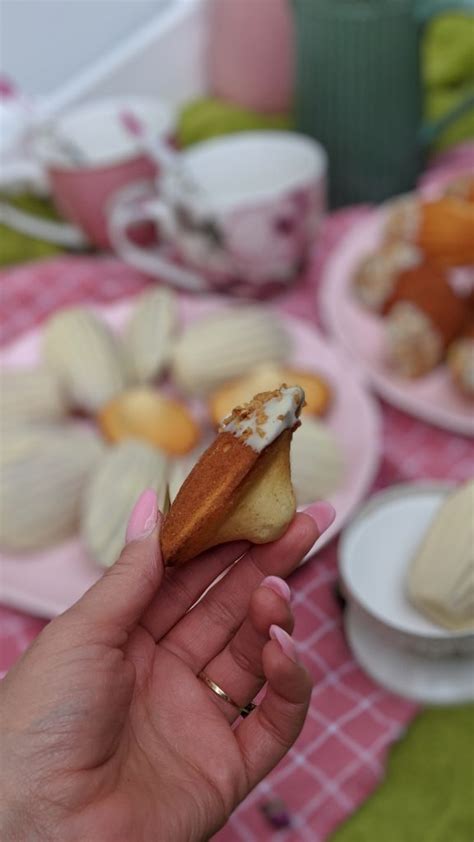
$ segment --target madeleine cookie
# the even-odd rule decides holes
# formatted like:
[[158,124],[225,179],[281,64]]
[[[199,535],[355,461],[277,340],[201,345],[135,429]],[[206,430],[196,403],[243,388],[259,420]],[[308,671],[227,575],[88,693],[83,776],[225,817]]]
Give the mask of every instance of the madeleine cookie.
[[248,405],[236,409],[222,424],[215,440],[202,456],[184,482],[164,519],[161,535],[162,552],[166,564],[182,564],[209,548],[222,543],[245,538],[255,543],[264,543],[275,540],[284,533],[295,513],[296,503],[291,481],[290,460],[290,445],[293,432],[300,424],[298,419],[304,400],[304,392],[300,387],[284,387],[257,395]]
[[251,374],[232,381],[219,388],[209,397],[209,409],[212,420],[217,425],[232,411],[233,407],[241,405],[251,400],[253,395],[262,391],[273,391],[282,382],[301,386],[305,394],[306,404],[303,410],[304,414],[324,415],[328,409],[332,396],[331,389],[327,381],[315,373],[285,366],[264,364],[254,368]]
[[172,455],[180,455],[188,452],[195,446],[200,437],[199,427],[192,416],[183,404],[147,387],[139,387],[122,393],[105,405],[98,415],[98,422],[105,437],[112,442],[133,438],[145,441]]

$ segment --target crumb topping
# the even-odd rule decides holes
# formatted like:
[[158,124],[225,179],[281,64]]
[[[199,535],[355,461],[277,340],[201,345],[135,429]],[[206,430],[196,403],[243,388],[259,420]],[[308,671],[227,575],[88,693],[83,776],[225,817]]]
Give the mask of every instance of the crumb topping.
[[247,404],[235,407],[231,414],[222,423],[220,429],[232,433],[243,440],[246,444],[258,452],[272,442],[285,429],[295,429],[299,424],[298,418],[304,403],[304,391],[298,386],[288,387],[285,383],[277,389],[259,393]]

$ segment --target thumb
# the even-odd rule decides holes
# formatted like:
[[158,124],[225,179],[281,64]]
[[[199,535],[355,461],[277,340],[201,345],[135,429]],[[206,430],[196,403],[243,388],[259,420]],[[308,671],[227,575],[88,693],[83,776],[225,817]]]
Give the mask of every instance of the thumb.
[[118,560],[103,576],[97,583],[90,588],[74,607],[74,612],[80,611],[85,614],[90,622],[95,622],[129,631],[137,624],[161,583],[164,570],[159,541],[159,529],[161,518],[158,508],[157,495],[153,489],[147,489],[141,494],[130,515],[126,533],[126,544]]

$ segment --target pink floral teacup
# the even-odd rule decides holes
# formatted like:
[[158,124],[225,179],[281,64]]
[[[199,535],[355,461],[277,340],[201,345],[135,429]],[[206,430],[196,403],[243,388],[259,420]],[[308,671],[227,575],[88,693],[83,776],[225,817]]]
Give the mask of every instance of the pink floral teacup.
[[[219,290],[244,295],[259,296],[284,289],[303,270],[325,209],[327,159],[323,148],[311,139],[289,132],[250,132],[203,142],[182,153],[162,177],[159,197],[144,194],[139,185],[123,193],[109,211],[109,233],[111,242],[122,258],[137,268],[175,286],[197,290]],[[146,220],[154,222],[160,239],[158,246],[151,249],[140,248],[129,239],[130,227]]]

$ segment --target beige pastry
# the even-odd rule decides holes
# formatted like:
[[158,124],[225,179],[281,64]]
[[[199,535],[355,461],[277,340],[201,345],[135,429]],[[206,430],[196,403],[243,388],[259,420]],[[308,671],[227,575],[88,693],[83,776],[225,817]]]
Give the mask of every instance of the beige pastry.
[[19,423],[40,422],[54,422],[64,417],[68,410],[67,403],[57,375],[52,371],[43,366],[32,368],[19,369],[15,368],[2,369],[0,373],[0,420],[3,426],[15,425]]
[[415,607],[434,622],[454,631],[474,629],[474,481],[470,481],[450,494],[435,516],[410,566],[407,585],[409,598]]
[[177,321],[176,300],[174,293],[166,287],[160,287],[140,296],[125,330],[124,337],[124,343],[133,380],[138,383],[147,383],[160,375],[168,363],[171,351],[171,344]]
[[99,425],[106,438],[114,443],[127,438],[140,439],[162,449],[170,454],[177,455],[184,454],[193,449],[200,437],[199,427],[185,405],[149,387],[142,386],[122,392],[103,407],[98,416]]
[[364,257],[357,269],[354,279],[354,290],[361,303],[368,309],[377,313],[383,313],[387,303],[393,292],[398,275],[402,272],[417,266],[422,262],[422,254],[418,248],[410,243],[402,242],[395,242],[384,245],[376,251]]
[[68,399],[73,406],[89,412],[95,412],[107,401],[126,387],[127,377],[125,360],[122,345],[106,324],[86,308],[76,307],[63,310],[56,314],[48,321],[44,334],[43,350],[46,361],[57,374]]
[[166,484],[167,460],[163,453],[143,442],[128,440],[108,449],[96,467],[83,499],[81,523],[81,536],[88,551],[92,558],[103,567],[108,567],[114,564],[124,546],[126,527],[129,516],[140,494],[147,488],[156,489],[159,507],[162,511],[166,504]]
[[242,377],[225,384],[212,393],[209,398],[209,406],[212,419],[217,426],[231,411],[234,407],[250,401],[255,394],[264,391],[270,391],[278,387],[282,382],[299,385],[304,389],[306,402],[302,411],[303,415],[312,414],[320,416],[326,413],[330,405],[332,397],[332,391],[326,380],[321,376],[313,372],[278,364],[264,363],[257,366],[250,372]]
[[311,417],[303,414],[301,426],[293,441],[291,451],[291,469],[292,481],[298,506],[307,505],[319,499],[325,499],[329,497],[340,488],[344,480],[345,468],[345,462],[343,454],[336,437],[328,425]]
[[32,428],[21,427],[3,432],[0,450],[1,483],[0,488],[0,544],[14,551],[38,550],[58,542],[70,536],[78,527],[82,494],[89,478],[104,449],[104,445],[94,430],[75,424]]
[[205,550],[218,544],[240,539],[246,539],[255,543],[264,543],[275,540],[283,534],[294,515],[296,504],[291,481],[290,460],[290,446],[293,431],[299,426],[298,418],[305,397],[301,387],[282,387],[277,390],[256,395],[250,403],[235,410],[222,424],[215,440],[198,461],[180,489],[164,519],[161,535],[162,556],[167,564],[182,564]]
[[219,385],[250,371],[258,364],[264,362],[279,362],[288,356],[290,349],[290,339],[277,317],[257,306],[229,308],[196,322],[187,329],[176,342],[172,357],[172,376],[179,387],[189,394],[198,394],[208,393]]

